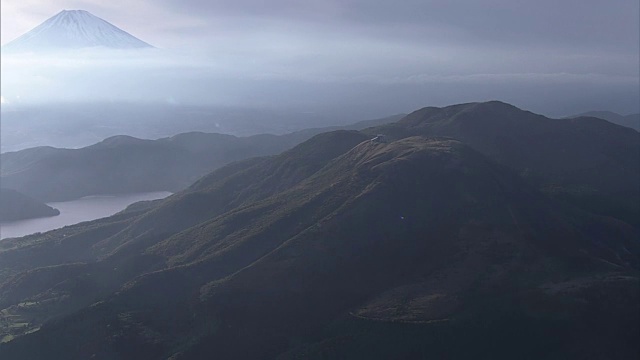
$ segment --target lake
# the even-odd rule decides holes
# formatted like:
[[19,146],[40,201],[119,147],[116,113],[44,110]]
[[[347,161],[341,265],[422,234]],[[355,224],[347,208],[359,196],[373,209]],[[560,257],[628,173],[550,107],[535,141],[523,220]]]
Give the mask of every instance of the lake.
[[0,223],[0,239],[23,236],[39,232],[43,232],[86,221],[94,220],[112,215],[124,209],[131,204],[140,201],[162,199],[172,194],[169,192],[151,192],[147,193],[141,193],[109,196],[90,196],[71,201],[48,203],[48,205],[57,209],[60,211],[60,215],[52,217],[41,218]]

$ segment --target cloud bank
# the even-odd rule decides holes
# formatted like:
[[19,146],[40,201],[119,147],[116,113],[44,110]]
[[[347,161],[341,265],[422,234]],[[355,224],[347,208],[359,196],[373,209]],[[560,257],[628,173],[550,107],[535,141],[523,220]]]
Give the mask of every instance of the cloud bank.
[[556,1],[488,0],[482,1],[406,0],[401,2],[376,0],[270,1],[244,0],[128,1],[7,0],[2,2],[2,42],[6,43],[62,9],[86,9],[161,49],[133,54],[106,54],[97,50],[43,57],[2,55],[2,95],[8,103],[34,101],[166,101],[241,105],[319,107],[352,106],[391,113],[428,105],[444,105],[456,102],[499,99],[551,115],[600,107],[625,113],[636,111],[640,76],[638,2],[625,0],[599,1]]

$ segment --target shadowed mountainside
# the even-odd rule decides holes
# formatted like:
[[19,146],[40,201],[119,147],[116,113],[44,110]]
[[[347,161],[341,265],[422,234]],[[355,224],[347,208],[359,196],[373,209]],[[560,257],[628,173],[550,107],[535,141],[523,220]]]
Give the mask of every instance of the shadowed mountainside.
[[627,127],[640,131],[640,114],[621,115],[613,112],[607,111],[592,111],[569,117],[569,118],[586,117],[593,117],[603,119],[615,124]]
[[615,217],[640,227],[640,165],[640,133],[596,118],[550,119],[498,101],[483,103],[473,103],[450,106],[443,108],[427,107],[410,114],[398,122],[365,130],[371,134],[386,134],[391,140],[416,135],[450,137],[461,141],[497,162],[516,170],[530,183],[547,193],[593,212]]
[[13,190],[2,188],[0,191],[0,221],[11,221],[20,220],[43,217],[55,216],[61,214],[58,210]]
[[112,217],[33,236],[0,242],[0,323],[5,341],[20,336],[0,346],[2,359],[51,358],[143,359],[256,358],[405,358],[486,356],[496,358],[585,358],[595,354],[611,354],[615,358],[637,356],[639,240],[637,228],[610,217],[596,215],[543,194],[523,176],[460,141],[440,137],[408,136],[387,143],[355,131],[337,131],[317,136],[278,156],[251,159],[227,165],[200,179],[189,188],[162,201],[133,207]]

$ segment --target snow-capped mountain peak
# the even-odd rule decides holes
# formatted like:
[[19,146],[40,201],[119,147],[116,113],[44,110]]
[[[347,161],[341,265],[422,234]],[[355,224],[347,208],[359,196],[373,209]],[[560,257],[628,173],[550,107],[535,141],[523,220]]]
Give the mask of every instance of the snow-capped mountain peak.
[[152,46],[102,19],[84,10],[63,10],[27,33],[5,45],[2,50],[17,51],[36,51],[63,49],[74,49],[92,47],[104,47],[118,49],[143,48]]

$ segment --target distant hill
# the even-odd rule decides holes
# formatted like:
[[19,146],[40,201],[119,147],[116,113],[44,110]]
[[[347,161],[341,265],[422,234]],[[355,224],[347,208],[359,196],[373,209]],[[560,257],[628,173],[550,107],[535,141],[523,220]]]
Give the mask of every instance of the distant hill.
[[[62,149],[47,147],[39,147],[0,154],[0,175],[3,186],[14,189],[42,201],[64,201],[90,195],[158,191],[177,191],[185,188],[206,173],[231,162],[257,156],[274,155],[292,147],[316,134],[339,127],[310,129],[280,136],[266,134],[247,137],[238,137],[220,134],[192,132],[156,140],[143,140],[128,136],[114,136],[94,145],[78,149]],[[365,121],[343,127],[358,129],[394,121],[402,116]]]
[[640,131],[640,114],[633,114],[624,116],[613,112],[607,111],[593,111],[571,116],[568,118],[587,117],[593,117],[603,119],[613,123],[619,125],[631,128]]
[[[640,229],[611,216],[599,215],[541,190],[554,181],[563,186],[626,186],[625,181],[582,179],[574,176],[581,163],[556,165],[598,153],[626,165],[625,149],[638,133],[592,118],[558,121],[531,114],[505,104],[493,102],[423,109],[392,125],[357,131],[337,131],[320,134],[278,155],[241,160],[214,170],[183,191],[159,202],[135,206],[111,217],[0,243],[0,342],[0,358],[196,359],[445,358],[538,359],[542,358],[585,359],[600,353],[620,358],[638,357]],[[553,145],[559,155],[552,159],[533,156],[544,147]],[[520,158],[535,176],[509,164]],[[463,137],[417,134],[435,130]],[[584,161],[607,170],[607,161]],[[380,130],[386,137],[371,139]]]
[[239,160],[248,157],[276,153],[285,149],[287,144],[275,142],[273,138],[268,136],[251,139],[241,139],[233,136],[217,134],[191,133],[158,140],[145,140],[124,136],[113,137],[91,146],[79,149],[62,149],[42,147],[1,154],[1,173],[3,186],[15,189],[43,201],[63,201],[98,194],[113,194],[162,190],[175,191],[187,186],[200,176],[231,161]]
[[152,46],[100,18],[84,10],[63,10],[47,20],[32,30],[2,47],[2,52],[39,52],[51,50],[59,50],[95,47],[102,47],[116,49],[151,48]]
[[0,191],[0,222],[20,220],[43,217],[55,216],[61,214],[58,210],[13,190],[2,188]]
[[[341,129],[340,125],[327,130],[323,124],[344,124],[348,126],[379,120],[385,122],[398,121],[402,116],[395,116],[353,124],[352,115],[335,110],[333,114],[305,113],[292,110],[243,107],[206,106],[167,104],[121,103],[72,103],[25,105],[13,104],[8,107],[3,105],[2,118],[2,128],[0,143],[1,153],[12,152],[40,146],[49,146],[74,149],[91,145],[112,136],[125,135],[146,139],[157,139],[187,132],[221,133],[242,137],[264,134],[281,135],[317,127],[312,135],[322,131]],[[19,134],[29,134],[28,138]]]

